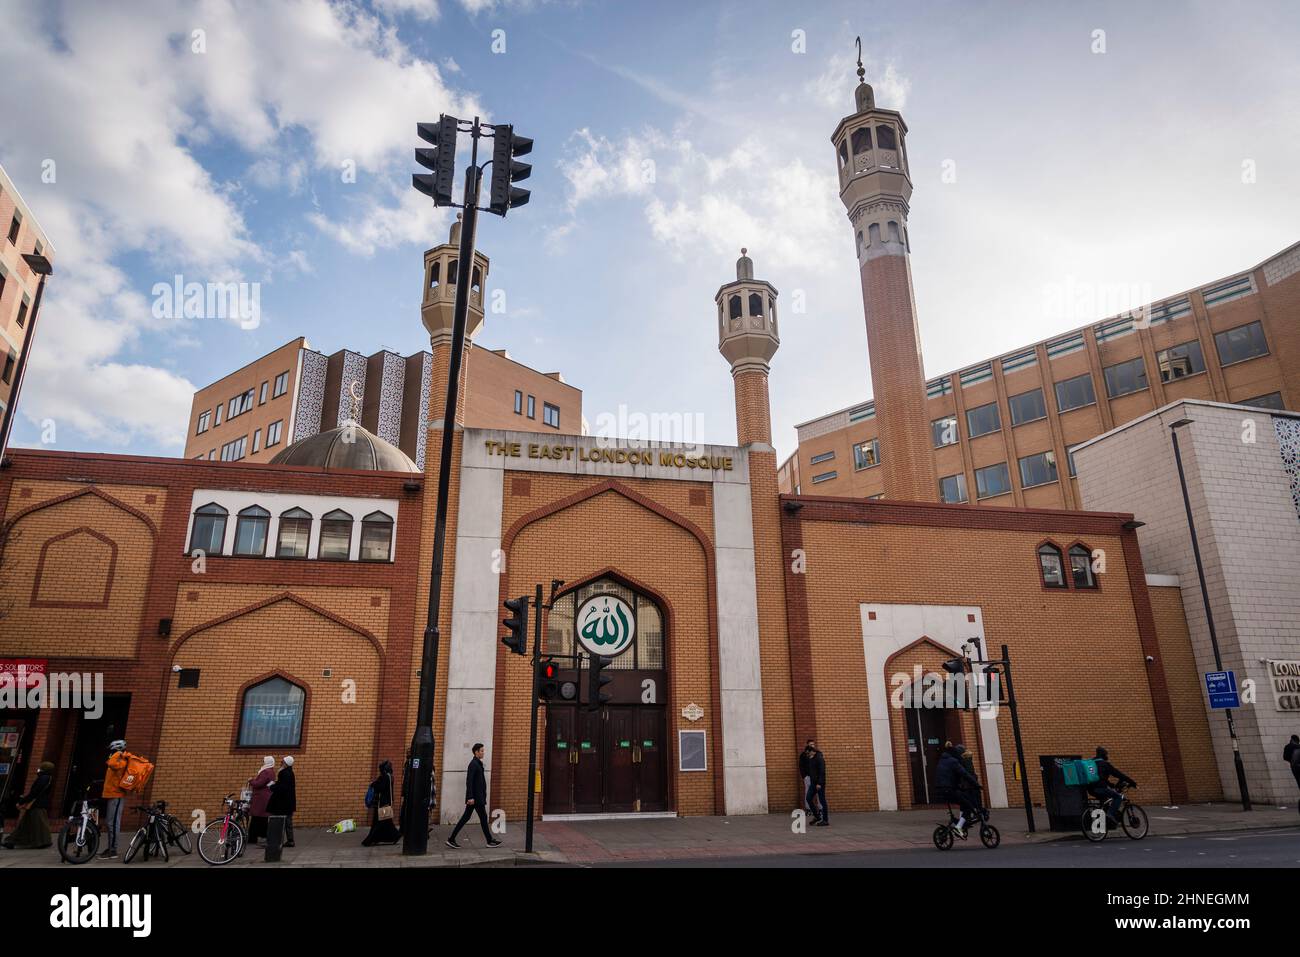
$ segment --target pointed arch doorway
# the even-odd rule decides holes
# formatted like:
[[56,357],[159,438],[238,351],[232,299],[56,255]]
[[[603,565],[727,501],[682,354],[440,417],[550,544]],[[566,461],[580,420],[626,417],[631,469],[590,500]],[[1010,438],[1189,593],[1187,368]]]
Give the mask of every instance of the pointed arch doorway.
[[561,659],[560,681],[574,681],[578,693],[573,703],[554,701],[545,709],[543,781],[543,811],[544,815],[663,812],[670,809],[667,730],[668,674],[666,666],[667,624],[664,612],[654,598],[610,576],[602,576],[558,597],[548,617],[544,652],[554,654],[588,654],[577,632],[607,608],[627,608],[634,626],[632,640],[614,656],[608,672],[614,680],[604,688],[612,698],[596,712],[585,707],[587,671]]

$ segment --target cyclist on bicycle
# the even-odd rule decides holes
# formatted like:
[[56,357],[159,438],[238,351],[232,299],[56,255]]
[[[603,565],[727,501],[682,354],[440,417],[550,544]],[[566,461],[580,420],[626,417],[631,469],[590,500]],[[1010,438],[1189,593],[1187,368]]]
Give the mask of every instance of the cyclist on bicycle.
[[978,792],[980,785],[977,777],[963,766],[960,756],[965,749],[960,745],[952,745],[943,751],[937,767],[937,791],[939,796],[949,803],[960,804],[961,810],[955,829],[963,835],[968,814],[971,820],[982,820],[982,808],[970,798],[971,791]]
[[1088,793],[1102,801],[1104,806],[1106,800],[1110,802],[1109,817],[1118,822],[1123,799],[1122,793],[1110,784],[1113,777],[1116,784],[1137,787],[1137,782],[1116,768],[1108,761],[1108,752],[1106,748],[1097,746],[1095,758],[1099,781],[1087,786]]

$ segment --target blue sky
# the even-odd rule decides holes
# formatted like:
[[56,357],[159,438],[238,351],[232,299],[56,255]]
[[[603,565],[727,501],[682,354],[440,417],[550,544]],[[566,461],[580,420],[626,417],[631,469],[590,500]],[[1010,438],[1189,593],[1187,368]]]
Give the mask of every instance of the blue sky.
[[[1293,2],[1222,4],[817,3],[641,3],[448,0],[142,3],[8,2],[1,36],[0,159],[57,249],[56,267],[15,433],[18,444],[38,444],[44,420],[55,422],[55,448],[180,455],[191,391],[302,333],[321,351],[428,348],[418,314],[422,250],[444,238],[448,219],[409,188],[415,123],[445,112],[510,123],[534,138],[532,202],[506,218],[482,217],[478,247],[492,259],[488,291],[504,293],[505,312],[490,314],[479,342],[580,386],[587,420],[661,412],[699,425],[704,441],[735,441],[730,378],[717,349],[713,297],[744,245],[785,305],[771,385],[776,444],[783,456],[794,448],[793,425],[872,394],[852,236],[837,196],[830,131],[852,107],[854,35],[862,34],[866,66],[881,105],[903,111],[915,190],[909,227],[927,373],[932,376],[1253,265],[1300,238],[1299,9]],[[260,283],[261,323],[154,317],[152,287],[180,273],[187,281]]]

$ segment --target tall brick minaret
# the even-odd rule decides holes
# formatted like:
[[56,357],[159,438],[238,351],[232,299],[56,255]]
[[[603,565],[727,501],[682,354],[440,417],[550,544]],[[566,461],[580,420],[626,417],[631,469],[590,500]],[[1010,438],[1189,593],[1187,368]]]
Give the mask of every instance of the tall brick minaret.
[[720,287],[715,297],[718,308],[719,334],[719,349],[731,365],[734,385],[738,445],[746,446],[756,443],[771,449],[771,429],[768,384],[769,362],[779,346],[776,317],[777,290],[768,282],[754,278],[752,261],[743,247],[736,268],[736,280]]
[[[473,336],[481,329],[484,319],[483,297],[489,266],[489,259],[476,249],[471,267],[466,269],[458,262],[461,225],[459,216],[451,226],[448,241],[424,252],[424,288],[421,305],[421,319],[430,336],[432,363],[432,372],[429,390],[428,419],[430,429],[441,430],[445,416],[446,392],[453,336],[454,301],[458,282],[467,280],[471,283],[460,377],[460,392],[457,405],[456,425],[463,428],[466,403],[466,375]],[[432,443],[427,446],[426,462],[437,457],[438,446]]]
[[937,501],[931,433],[927,417],[924,373],[911,276],[907,217],[912,189],[905,146],[906,126],[899,112],[878,108],[859,57],[855,113],[841,120],[832,136],[838,159],[840,194],[854,229],[862,289],[886,498],[919,501]]

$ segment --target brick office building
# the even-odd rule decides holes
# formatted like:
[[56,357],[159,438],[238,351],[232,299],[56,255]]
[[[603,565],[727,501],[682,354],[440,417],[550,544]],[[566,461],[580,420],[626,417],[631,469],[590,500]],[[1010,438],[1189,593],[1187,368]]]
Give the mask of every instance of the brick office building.
[[[486,743],[491,805],[517,820],[526,803],[530,667],[501,644],[502,601],[563,580],[542,625],[548,655],[615,649],[610,703],[593,712],[567,697],[550,703],[539,726],[540,813],[784,813],[800,804],[795,757],[805,738],[816,737],[829,759],[833,805],[851,811],[932,804],[934,767],[944,739],[968,743],[995,807],[1019,804],[1018,773],[1041,802],[1037,756],[1083,752],[1104,743],[1152,801],[1217,798],[1219,783],[1197,772],[1214,763],[1202,710],[1185,708],[1199,687],[1180,606],[1157,595],[1168,585],[1146,577],[1128,513],[937,504],[925,481],[929,427],[912,402],[881,410],[917,461],[886,459],[898,500],[878,502],[780,494],[770,421],[769,372],[779,346],[778,293],[744,253],[714,299],[719,348],[733,373],[737,445],[692,447],[521,430],[474,428],[461,405],[452,423],[442,407],[452,339],[450,299],[426,295],[420,314],[431,341],[427,443],[439,447],[443,428],[455,428],[434,726],[443,820],[458,815],[470,745]],[[21,453],[0,477],[0,508],[17,536],[4,595],[15,609],[0,625],[0,657],[44,660],[50,670],[106,670],[113,693],[130,695],[125,734],[133,747],[158,756],[155,796],[208,808],[252,772],[261,753],[299,753],[300,819],[312,824],[360,813],[359,797],[378,757],[400,762],[414,722],[439,462],[433,455],[413,474],[408,455],[366,433],[368,472],[334,434],[309,437],[282,454],[298,466]],[[836,137],[862,146],[865,128],[884,152],[845,175],[845,204],[872,244],[890,245],[862,262],[868,333],[907,353],[916,334],[907,281],[905,128],[898,114],[877,110],[866,83]],[[1013,657],[1028,768],[1016,768],[1007,712],[895,702],[893,693],[968,653],[977,670],[1005,644]],[[36,714],[30,755],[55,759],[65,795],[69,752],[108,740],[82,717]],[[97,602],[72,594],[72,541],[99,554]],[[470,301],[469,337],[483,324],[482,299]],[[582,683],[569,658],[557,657],[563,679]],[[209,545],[203,572],[193,566],[194,543]],[[898,367],[921,390],[919,360]],[[465,362],[461,387],[475,390]]]
[[27,254],[43,255],[52,262],[54,258],[54,250],[28,207],[4,171],[0,167],[0,226],[5,232],[0,238],[0,340],[0,417],[7,408],[14,385],[19,357],[25,347],[29,328],[28,320],[33,306],[39,279],[22,257]]

